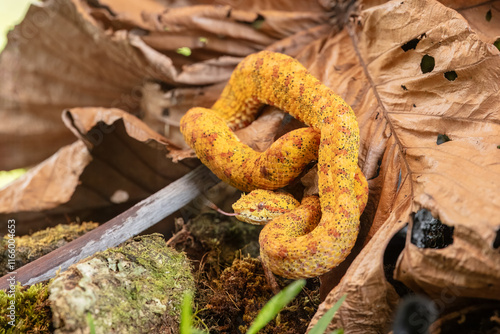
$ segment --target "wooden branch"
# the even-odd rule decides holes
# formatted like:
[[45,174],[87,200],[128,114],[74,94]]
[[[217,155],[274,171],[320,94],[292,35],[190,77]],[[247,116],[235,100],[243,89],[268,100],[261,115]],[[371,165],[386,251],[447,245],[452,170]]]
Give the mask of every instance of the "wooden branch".
[[8,279],[14,278],[23,285],[31,285],[54,277],[58,269],[65,270],[71,265],[97,252],[116,246],[152,226],[164,218],[181,208],[220,181],[215,175],[202,165],[134,206],[95,229],[67,244],[32,262],[0,278],[0,289],[7,289],[9,285]]

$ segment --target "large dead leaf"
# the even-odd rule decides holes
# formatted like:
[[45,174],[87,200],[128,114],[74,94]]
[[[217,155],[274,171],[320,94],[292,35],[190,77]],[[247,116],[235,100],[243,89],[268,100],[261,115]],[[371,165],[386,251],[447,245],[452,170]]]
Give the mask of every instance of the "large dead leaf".
[[154,193],[185,174],[199,163],[194,160],[184,160],[182,164],[174,163],[167,157],[168,149],[175,148],[165,138],[153,131],[137,118],[118,109],[90,108],[75,108],[64,112],[63,117],[66,124],[79,140],[62,148],[54,155],[30,170],[29,172],[0,190],[0,219],[14,219],[22,223],[17,226],[16,233],[20,235],[69,220],[88,219],[94,218],[101,221],[111,218],[142,199]]
[[[410,222],[411,233],[411,213],[425,207],[444,224],[454,228],[452,244],[442,249],[419,248],[410,242],[409,235],[393,276],[415,290],[430,295],[443,310],[452,306],[453,302],[443,303],[443,292],[454,291],[453,300],[477,297],[498,299],[500,295],[500,254],[498,250],[500,202],[498,191],[500,187],[500,104],[498,82],[500,59],[498,50],[491,44],[483,42],[459,13],[433,1],[394,1],[363,11],[358,22],[352,24],[334,38],[327,40],[317,56],[338,72],[321,74],[320,69],[311,68],[321,79],[345,96],[357,114],[362,136],[360,159],[364,172],[370,180],[370,202],[377,207],[372,228],[373,237],[357,257],[340,283],[321,306],[311,325],[344,293],[348,298],[330,327],[343,327],[347,333],[375,333],[387,330],[398,295],[394,287],[387,282],[383,269],[385,252],[397,250],[386,248],[393,235]],[[421,62],[425,55],[433,57],[436,66],[427,73],[422,73]],[[448,135],[450,141],[437,145],[438,135]]]
[[[245,2],[236,1],[233,7],[214,5],[190,6],[204,1],[178,2],[171,6],[159,1],[117,1],[49,0],[31,6],[23,22],[10,33],[8,43],[0,58],[0,133],[0,169],[10,169],[35,164],[73,140],[71,133],[61,124],[60,115],[63,108],[87,106],[112,107],[138,114],[142,96],[142,88],[145,81],[161,82],[171,87],[190,85],[213,84],[226,80],[241,57],[274,44],[274,48],[296,52],[302,44],[330,31],[329,18],[320,4],[302,5],[261,1],[255,4],[260,11],[255,11]],[[187,57],[176,52],[179,47],[191,47],[192,55]],[[216,60],[222,56],[227,56],[222,60]]]

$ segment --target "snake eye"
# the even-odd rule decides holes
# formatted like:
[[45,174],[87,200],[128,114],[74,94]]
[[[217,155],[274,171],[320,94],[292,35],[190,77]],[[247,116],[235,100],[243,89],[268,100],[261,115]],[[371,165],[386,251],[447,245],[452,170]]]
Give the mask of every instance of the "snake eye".
[[265,204],[264,202],[260,202],[259,204],[258,202],[257,208],[259,211],[263,209],[264,209]]

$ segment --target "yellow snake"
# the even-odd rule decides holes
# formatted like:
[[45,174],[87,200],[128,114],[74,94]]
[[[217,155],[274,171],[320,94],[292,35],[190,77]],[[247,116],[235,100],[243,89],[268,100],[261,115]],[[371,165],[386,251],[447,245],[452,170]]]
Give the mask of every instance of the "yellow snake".
[[[359,131],[355,116],[350,106],[312,75],[297,60],[285,55],[268,51],[263,51],[247,57],[237,66],[220,97],[211,108],[191,108],[181,120],[181,130],[187,143],[194,149],[199,159],[224,181],[243,191],[251,191],[255,189],[277,189],[286,185],[300,174],[304,167],[312,160],[318,159],[319,204],[316,196],[305,197],[301,205],[291,211],[276,218],[264,227],[259,238],[262,262],[276,274],[289,278],[312,277],[325,273],[343,261],[350,252],[355,242],[359,228],[359,218],[366,204],[368,193],[367,181],[358,167]],[[276,106],[311,127],[295,130],[281,137],[264,152],[257,152],[240,142],[231,130],[243,127],[252,122],[260,107],[265,104]],[[269,204],[267,199],[258,203],[255,212]]]

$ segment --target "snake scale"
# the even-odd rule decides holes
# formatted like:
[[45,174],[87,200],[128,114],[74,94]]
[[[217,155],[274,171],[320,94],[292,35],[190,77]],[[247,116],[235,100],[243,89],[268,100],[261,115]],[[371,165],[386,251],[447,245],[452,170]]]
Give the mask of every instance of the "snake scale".
[[[189,110],[181,120],[181,130],[188,145],[194,149],[199,159],[213,171],[219,178],[243,191],[251,191],[255,189],[279,189],[298,176],[309,162],[317,159],[319,196],[306,196],[299,207],[274,219],[263,228],[259,238],[262,262],[276,274],[290,278],[313,277],[323,274],[342,262],[350,252],[356,240],[359,228],[359,218],[367,202],[368,192],[367,181],[358,166],[359,130],[354,113],[349,105],[312,75],[296,60],[283,54],[266,51],[262,51],[246,57],[236,68],[218,100],[210,109],[197,107]],[[264,152],[257,152],[240,142],[232,131],[252,123],[260,107],[265,104],[278,107],[309,126],[288,133],[277,140]],[[258,203],[258,208],[250,210],[256,212],[268,205],[269,199]]]

